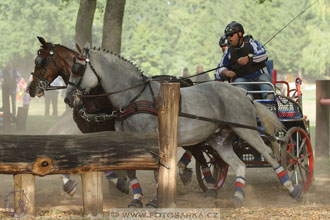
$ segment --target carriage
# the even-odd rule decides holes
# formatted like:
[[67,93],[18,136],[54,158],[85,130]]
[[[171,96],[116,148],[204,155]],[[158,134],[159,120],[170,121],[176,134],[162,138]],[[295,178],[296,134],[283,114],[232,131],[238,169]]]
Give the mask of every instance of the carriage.
[[[231,142],[226,142],[233,132],[243,139],[236,139],[233,144],[237,155],[247,164],[267,166],[266,159],[273,168],[282,184],[288,191],[290,196],[296,199],[301,198],[302,190],[307,191],[312,178],[313,160],[309,137],[308,121],[303,117],[300,105],[301,99],[300,87],[294,91],[288,90],[289,95],[283,96],[277,94],[274,87],[275,98],[271,100],[259,100],[268,107],[247,98],[244,91],[226,83],[210,82],[181,90],[181,110],[179,114],[181,118],[178,129],[182,131],[178,137],[178,146],[188,146],[205,141],[217,148],[217,152],[230,156],[225,158],[228,164],[236,167],[236,180],[233,200],[238,206],[242,205],[244,194],[242,187],[245,183],[244,174],[240,171],[246,167],[235,155]],[[65,102],[75,108],[81,108],[78,115],[89,123],[93,120],[98,123],[103,122],[108,119],[118,118],[118,122],[123,130],[154,131],[158,125],[154,106],[155,94],[158,94],[161,84],[158,80],[152,80],[145,76],[142,71],[129,61],[108,51],[86,48],[78,53],[60,45],[49,44],[42,38],[38,38],[43,47],[38,52],[35,69],[32,74],[34,78],[29,87],[30,95],[33,96],[46,89],[52,80],[64,73],[70,73],[64,75],[67,86]],[[221,188],[227,175],[228,167],[216,153],[213,149],[205,145],[204,152],[209,159],[208,164],[213,170],[213,175],[217,180],[217,189]],[[101,95],[113,104],[113,110],[111,114],[93,112],[92,116],[87,115],[86,108],[79,107],[82,100],[86,98],[93,98],[93,104]],[[275,135],[283,146],[277,151],[271,151],[265,143],[274,142],[274,137],[268,135],[275,129],[281,129],[284,125],[290,130]],[[142,194],[138,192],[133,193],[133,199],[129,206],[142,207]],[[264,131],[256,127],[256,115],[260,116],[260,121],[269,122]],[[135,107],[134,118],[131,114],[131,104],[143,107],[142,112],[147,114],[136,114],[140,109]],[[102,86],[104,93],[94,95],[90,94],[99,86]],[[65,65],[58,66],[56,60],[61,58],[70,61]],[[137,182],[134,170],[130,174],[129,179]],[[219,132],[220,127],[226,125],[229,132]],[[203,186],[203,178],[198,165],[199,179]],[[273,152],[278,153],[277,160],[272,156]],[[278,106],[282,105],[288,108],[283,110]],[[297,170],[305,172],[298,176]],[[291,177],[290,179],[283,167],[287,170]],[[290,121],[300,121],[292,125]],[[206,109],[201,106],[211,106]],[[157,199],[152,203],[157,205]],[[254,147],[251,147],[246,143],[250,143]],[[230,148],[225,148],[230,143]],[[253,149],[258,149],[259,154]],[[241,162],[238,166],[234,163]],[[278,118],[285,120],[280,122]],[[220,103],[227,103],[227,106]],[[276,113],[277,117],[270,110]],[[240,104],[240,108],[235,107]],[[212,134],[218,134],[211,137]]]
[[[308,118],[303,114],[302,107],[302,97],[301,88],[302,80],[298,77],[295,82],[295,88],[290,88],[290,84],[285,81],[276,81],[276,70],[273,71],[273,82],[268,84],[274,89],[270,93],[274,94],[273,99],[259,99],[264,91],[249,91],[259,102],[267,106],[279,119],[286,128],[286,132],[278,132],[276,136],[281,148],[274,153],[282,166],[289,175],[293,184],[302,184],[304,193],[308,190],[311,184],[313,175],[313,151],[310,138],[310,128]],[[237,138],[233,144],[235,152],[248,168],[254,168],[271,167],[269,163],[251,146],[241,139]],[[208,164],[212,171],[217,183],[216,188],[218,190],[222,187],[225,181],[229,167],[213,149],[204,143],[203,152]],[[196,162],[196,174],[199,185],[203,191],[207,191],[207,185],[203,175],[200,163]],[[271,147],[269,139],[260,133],[267,146]]]

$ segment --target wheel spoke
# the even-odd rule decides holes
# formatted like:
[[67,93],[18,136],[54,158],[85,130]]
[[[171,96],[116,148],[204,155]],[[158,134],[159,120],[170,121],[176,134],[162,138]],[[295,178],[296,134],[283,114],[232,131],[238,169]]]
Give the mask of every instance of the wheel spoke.
[[308,174],[306,175],[309,175],[310,171],[308,168],[299,164],[300,167],[305,170]]
[[301,146],[305,146],[306,140],[306,139],[305,137],[302,141],[301,145],[300,143],[301,147],[298,153],[299,156],[300,154],[302,149],[305,149]]
[[294,166],[294,163],[290,163],[287,167],[287,171],[288,170],[293,166]]
[[303,173],[301,169],[301,165],[299,163],[298,165],[299,171],[302,179],[303,185],[304,187],[306,183],[306,182],[304,178],[304,177]]
[[287,153],[292,159],[296,160],[296,158],[291,152],[287,152]]
[[300,150],[299,147],[300,149],[300,140],[299,142],[300,138],[300,135],[297,131],[296,136],[296,156],[298,159]]
[[307,162],[310,155],[309,153],[305,155],[304,156],[304,157],[299,158],[298,161],[300,163],[304,162],[302,161],[306,159]]

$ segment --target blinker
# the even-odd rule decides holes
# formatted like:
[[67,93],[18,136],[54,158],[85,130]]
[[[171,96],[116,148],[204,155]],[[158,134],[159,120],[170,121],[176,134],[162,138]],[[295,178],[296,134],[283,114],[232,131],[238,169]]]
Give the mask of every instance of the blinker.
[[46,62],[46,58],[43,57],[39,55],[39,56],[36,57],[35,62],[36,66],[44,68],[43,67],[45,66]]
[[72,65],[72,70],[71,70],[73,74],[78,76],[82,77],[85,71],[86,66],[80,63],[74,63],[73,67]]

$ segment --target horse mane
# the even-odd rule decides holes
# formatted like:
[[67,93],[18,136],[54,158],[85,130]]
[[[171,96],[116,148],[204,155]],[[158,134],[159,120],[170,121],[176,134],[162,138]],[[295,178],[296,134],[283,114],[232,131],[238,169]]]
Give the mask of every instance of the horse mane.
[[54,44],[54,46],[58,46],[70,51],[76,54],[80,54],[76,51],[74,51],[74,50],[67,47],[63,45],[59,44]]
[[[75,54],[80,54],[76,51],[74,51],[74,50],[67,47],[63,45],[59,44],[53,44],[54,47],[55,48],[57,46],[65,49],[70,51],[71,52]],[[45,50],[50,50],[50,45],[53,43],[48,42],[47,43],[46,45],[41,45],[40,47]]]
[[133,66],[134,67],[135,67],[139,74],[142,74],[140,75],[147,77],[143,74],[145,73],[135,64],[129,60],[120,55],[113,52],[109,50],[102,48],[95,49],[97,48],[95,47],[90,49],[93,50],[97,52],[102,52],[104,54],[109,54],[113,55],[121,60],[126,62],[127,63]]

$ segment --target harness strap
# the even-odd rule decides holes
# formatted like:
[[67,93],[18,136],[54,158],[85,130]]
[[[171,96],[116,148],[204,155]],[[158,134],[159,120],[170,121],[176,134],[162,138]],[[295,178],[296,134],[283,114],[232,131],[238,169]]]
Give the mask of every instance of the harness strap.
[[65,89],[68,87],[66,86],[49,86],[49,88],[48,86],[46,90],[54,90],[61,89]]
[[86,113],[86,109],[81,109],[79,112],[82,118],[89,122],[89,121],[102,122],[108,120],[113,120],[113,119],[121,121],[126,119],[133,115],[141,113],[145,113],[150,114],[157,116],[158,112],[153,102],[144,100],[140,100],[135,102],[134,102],[125,107],[121,109],[116,109],[110,114],[103,114],[105,113],[97,114],[88,114]]
[[[123,92],[139,87],[145,85],[145,83],[140,83],[142,84],[138,84],[134,86],[120,90],[114,92],[106,93],[99,94],[93,95],[82,95],[81,98],[90,98],[97,97],[108,96]],[[75,86],[72,82],[71,85],[74,85]]]
[[187,113],[179,112],[179,116],[193,119],[205,121],[215,123],[219,123],[223,125],[227,125],[233,127],[237,127],[244,128],[248,129],[255,130],[263,134],[272,141],[277,141],[276,137],[273,136],[268,133],[267,132],[256,127],[242,124],[231,122],[220,120],[208,118],[201,116],[194,115]]

